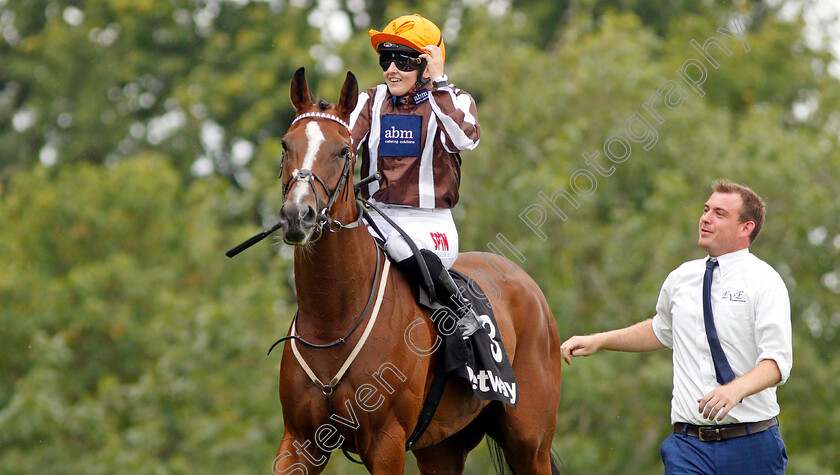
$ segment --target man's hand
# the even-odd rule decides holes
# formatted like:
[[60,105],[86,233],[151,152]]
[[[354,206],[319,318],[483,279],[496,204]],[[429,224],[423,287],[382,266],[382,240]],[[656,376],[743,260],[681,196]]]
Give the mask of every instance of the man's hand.
[[722,421],[731,410],[734,407],[743,399],[742,391],[737,386],[730,383],[716,388],[708,393],[700,399],[698,399],[699,407],[699,411],[705,419],[713,420],[717,419],[718,422]]
[[593,335],[587,335],[585,336],[574,336],[565,341],[561,346],[560,350],[562,359],[569,365],[571,365],[571,356],[588,356],[596,352],[600,347],[597,338]]
[[561,358],[571,365],[571,356],[588,356],[600,349],[629,352],[647,352],[661,349],[665,347],[656,336],[652,324],[652,319],[648,319],[634,325],[621,329],[581,336],[574,336],[570,338],[561,345]]
[[744,375],[737,378],[722,386],[716,388],[698,400],[699,406],[699,411],[706,418],[713,421],[716,417],[719,422],[743,399],[780,382],[781,376],[777,363],[770,359],[760,360],[756,366]]
[[420,58],[425,60],[427,64],[426,69],[426,73],[428,73],[430,79],[433,80],[444,74],[444,66],[443,55],[440,47],[433,45],[428,45],[424,47],[425,52],[420,55]]

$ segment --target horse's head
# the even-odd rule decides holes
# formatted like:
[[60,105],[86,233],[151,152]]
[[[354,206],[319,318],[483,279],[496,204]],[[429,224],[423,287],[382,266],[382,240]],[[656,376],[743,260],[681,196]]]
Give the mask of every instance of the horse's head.
[[303,67],[294,74],[291,85],[291,99],[296,111],[296,117],[283,139],[284,154],[280,178],[283,185],[283,203],[280,213],[280,223],[284,239],[289,244],[304,245],[319,237],[323,227],[333,228],[338,227],[355,213],[351,179],[355,158],[355,151],[349,127],[349,117],[357,102],[358,84],[354,75],[348,71],[337,106],[323,101],[312,102]]

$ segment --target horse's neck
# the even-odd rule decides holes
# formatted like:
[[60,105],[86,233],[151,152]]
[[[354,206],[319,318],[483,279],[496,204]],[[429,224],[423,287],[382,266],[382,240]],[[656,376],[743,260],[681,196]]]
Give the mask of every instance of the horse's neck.
[[332,339],[342,337],[363,311],[369,297],[376,270],[377,250],[374,241],[364,226],[332,233],[326,232],[318,242],[304,249],[297,249],[295,253],[295,280],[299,310],[299,329],[302,335],[312,335],[319,339]]

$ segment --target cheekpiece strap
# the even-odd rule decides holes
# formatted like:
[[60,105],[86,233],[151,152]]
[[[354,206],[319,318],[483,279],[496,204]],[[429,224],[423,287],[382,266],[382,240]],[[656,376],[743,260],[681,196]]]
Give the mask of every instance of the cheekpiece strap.
[[308,112],[298,116],[293,120],[292,125],[299,121],[303,119],[310,118],[318,118],[332,120],[344,126],[351,135],[352,137],[352,131],[348,123],[343,120],[337,116],[330,114],[323,113],[319,112]]

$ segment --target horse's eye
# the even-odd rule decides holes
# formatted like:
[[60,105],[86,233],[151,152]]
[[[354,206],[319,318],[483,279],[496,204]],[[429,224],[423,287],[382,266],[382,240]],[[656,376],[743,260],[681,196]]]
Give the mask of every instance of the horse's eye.
[[349,147],[345,147],[341,149],[340,153],[340,157],[343,158],[347,158],[350,154],[350,149]]
[[289,149],[288,148],[286,142],[283,140],[281,140],[281,145],[284,153],[285,152]]

